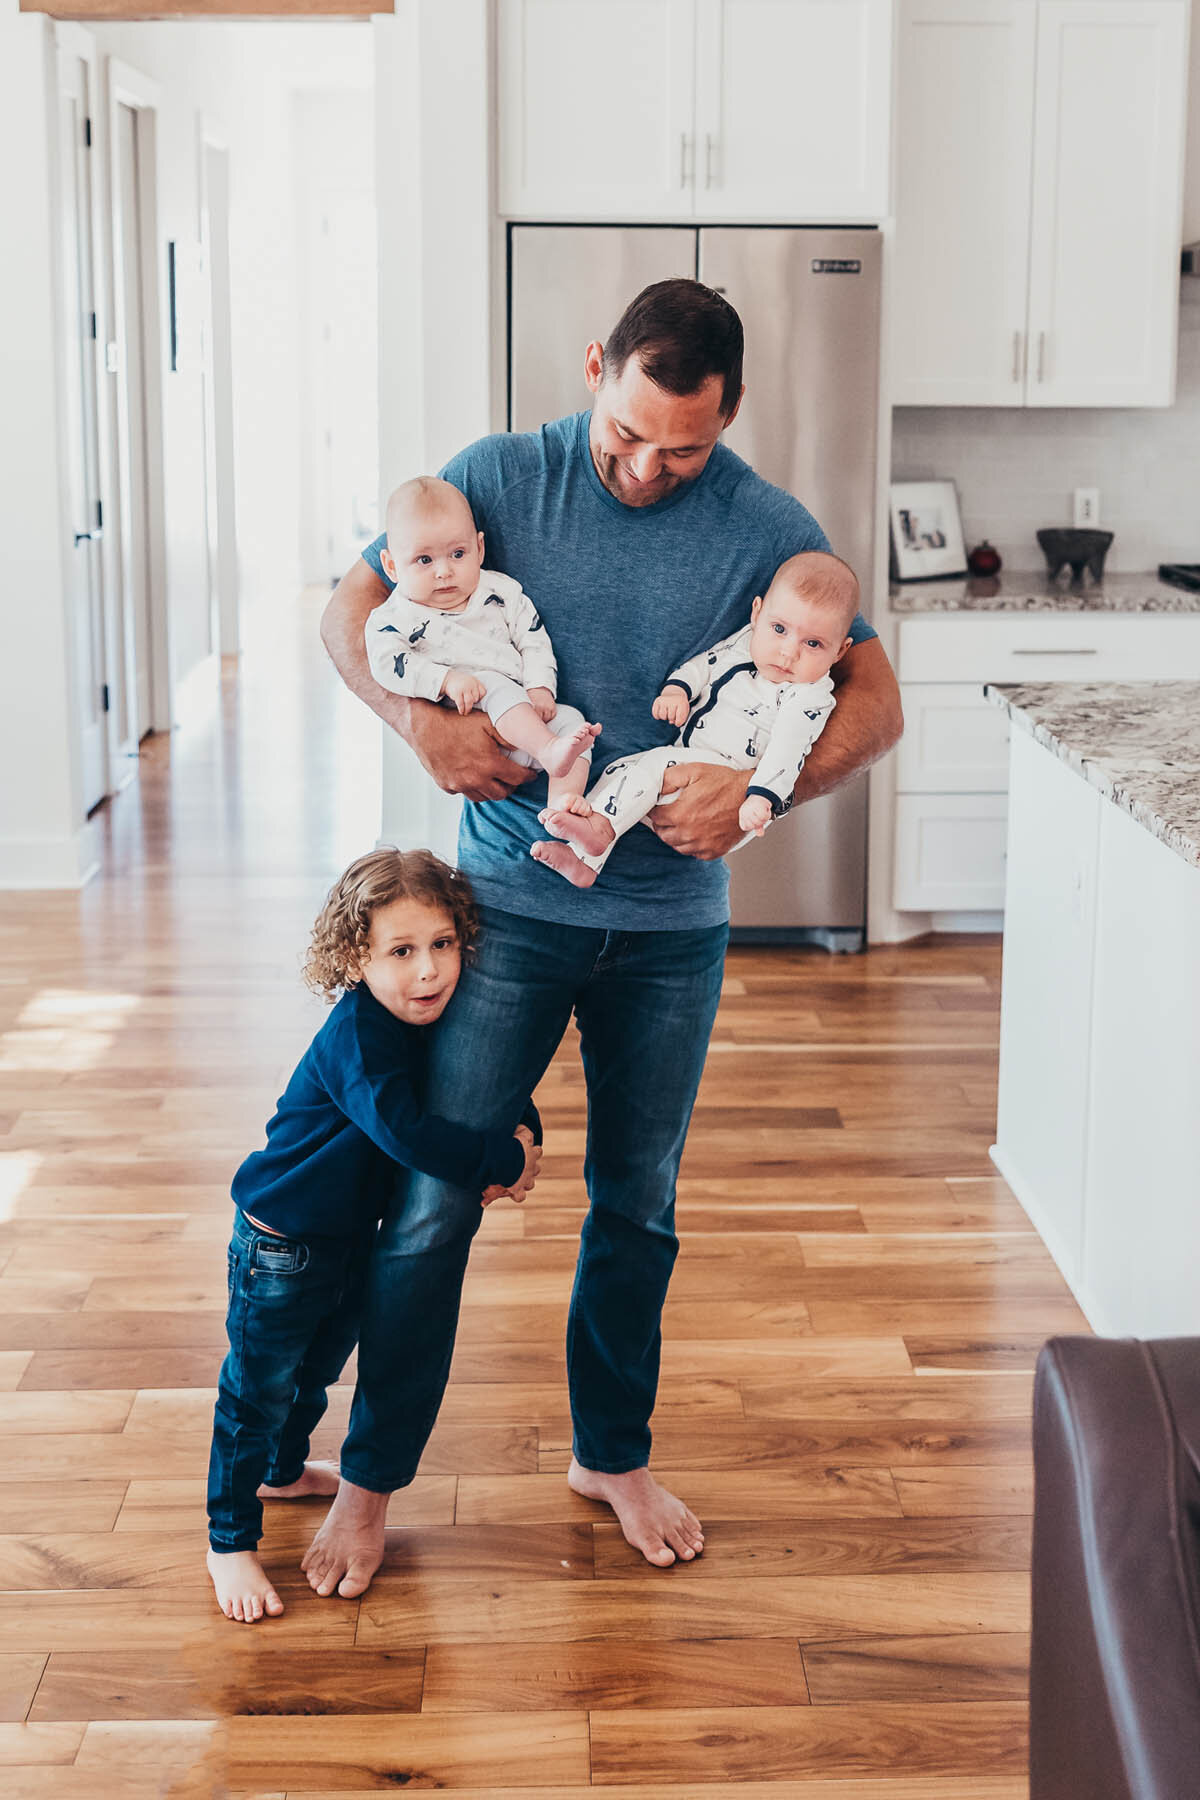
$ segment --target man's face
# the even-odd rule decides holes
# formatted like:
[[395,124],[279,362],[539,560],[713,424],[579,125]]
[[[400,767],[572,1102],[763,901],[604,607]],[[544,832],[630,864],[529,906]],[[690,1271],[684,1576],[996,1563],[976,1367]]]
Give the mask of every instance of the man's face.
[[737,406],[727,419],[721,412],[722,379],[714,374],[695,394],[678,396],[666,392],[645,374],[636,356],[630,356],[618,377],[603,378],[602,345],[593,342],[588,349],[585,371],[594,399],[589,430],[590,453],[602,484],[618,500],[629,507],[644,507],[657,502],[700,475],[724,427],[736,416]]

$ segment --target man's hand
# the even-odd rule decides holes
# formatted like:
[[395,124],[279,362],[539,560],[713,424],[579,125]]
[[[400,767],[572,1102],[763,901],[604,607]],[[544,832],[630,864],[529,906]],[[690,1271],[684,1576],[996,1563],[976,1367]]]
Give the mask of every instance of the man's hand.
[[484,683],[467,670],[452,668],[446,674],[443,684],[442,694],[452,701],[460,715],[465,715],[472,711],[484,697],[486,690]]
[[525,1156],[525,1166],[518,1180],[508,1189],[495,1184],[484,1190],[480,1203],[486,1207],[494,1200],[506,1194],[519,1204],[534,1187],[542,1158],[542,1148],[536,1144],[529,1128],[519,1124],[514,1135],[522,1145]]
[[678,729],[686,723],[691,705],[684,690],[677,684],[667,683],[652,704],[652,716],[656,719],[668,722]]
[[511,759],[486,714],[474,711],[463,717],[442,706],[421,701],[411,702],[408,740],[437,786],[444,792],[458,794],[471,801],[499,800],[536,775],[534,770]]
[[708,763],[685,763],[666,770],[662,785],[662,793],[678,793],[678,798],[666,804],[660,803],[647,816],[646,821],[661,839],[678,852],[705,860],[715,860],[732,849],[744,834],[739,822],[739,811],[746,798],[751,772]]
[[738,817],[741,830],[746,833],[752,832],[761,837],[775,814],[771,801],[761,794],[747,795],[740,808]]
[[546,687],[532,687],[527,690],[527,698],[540,719],[545,723],[549,723],[556,710],[556,696]]

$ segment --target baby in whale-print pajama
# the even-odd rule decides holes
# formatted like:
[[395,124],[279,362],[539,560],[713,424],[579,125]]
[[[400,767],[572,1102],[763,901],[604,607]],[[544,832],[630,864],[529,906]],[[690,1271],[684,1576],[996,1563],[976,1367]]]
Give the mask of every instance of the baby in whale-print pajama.
[[765,597],[754,599],[750,621],[743,629],[685,662],[668,677],[652,708],[653,715],[680,728],[676,743],[631,754],[610,763],[586,796],[540,815],[554,842],[534,843],[531,854],[577,886],[592,886],[620,837],[659,804],[665,771],[684,762],[716,763],[753,772],[738,814],[744,843],[790,809],[796,778],[835,705],[830,669],[851,643],[847,633],[858,604],[858,583],[849,567],[827,552],[808,552],[789,559],[775,575]]

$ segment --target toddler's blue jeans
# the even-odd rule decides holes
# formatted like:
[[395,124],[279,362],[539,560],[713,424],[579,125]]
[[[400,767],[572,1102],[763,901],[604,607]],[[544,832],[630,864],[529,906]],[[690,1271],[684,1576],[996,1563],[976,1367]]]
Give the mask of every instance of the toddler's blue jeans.
[[312,1432],[327,1408],[327,1387],[335,1383],[356,1343],[364,1273],[373,1232],[346,1239],[287,1238],[260,1231],[237,1209],[229,1251],[228,1353],[220,1371],[208,1481],[210,1544],[218,1552],[256,1549],[262,1531],[262,1506],[255,1493],[261,1482],[285,1486],[300,1478]]
[[[675,1180],[720,993],[728,927],[627,933],[554,924],[482,907],[480,946],[431,1042],[426,1098],[431,1111],[480,1127],[515,1124],[575,1012],[589,1099],[584,1173],[591,1205],[584,1224],[568,1324],[567,1357],[576,1456],[587,1469],[621,1473],[647,1463],[660,1357],[660,1316],[678,1247],[674,1229]],[[448,1378],[469,1247],[482,1218],[480,1197],[413,1172],[398,1187],[371,1254],[362,1316],[356,1393],[340,1466],[346,1480],[374,1492],[389,1492],[413,1480]],[[555,1155],[553,1127],[547,1132],[547,1155]]]

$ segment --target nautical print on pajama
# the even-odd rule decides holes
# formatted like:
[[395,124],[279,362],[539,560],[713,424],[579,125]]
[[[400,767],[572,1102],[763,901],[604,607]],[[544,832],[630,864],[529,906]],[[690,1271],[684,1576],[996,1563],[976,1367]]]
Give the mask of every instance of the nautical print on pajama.
[[[665,770],[684,762],[718,763],[755,772],[747,793],[769,798],[775,818],[790,810],[795,780],[835,705],[832,679],[828,675],[811,684],[774,684],[759,673],[749,653],[752,627],[748,626],[681,665],[662,685],[679,685],[689,697],[689,716],[674,745],[644,751],[609,765],[587,796],[593,810],[607,818],[619,838],[657,804]],[[575,852],[590,868],[602,869],[613,845],[599,857]]]
[[[446,674],[453,668],[468,670],[484,682],[486,690],[481,706],[495,725],[513,707],[528,700],[528,688],[544,688],[557,693],[557,666],[551,643],[536,609],[517,581],[501,572],[481,570],[479,585],[464,605],[453,611],[441,611],[410,600],[395,591],[367,617],[365,631],[366,650],[373,678],[391,692],[436,702],[441,699]],[[584,723],[577,709],[559,706],[549,726],[556,737]],[[519,751],[515,759],[528,763],[533,759]]]

